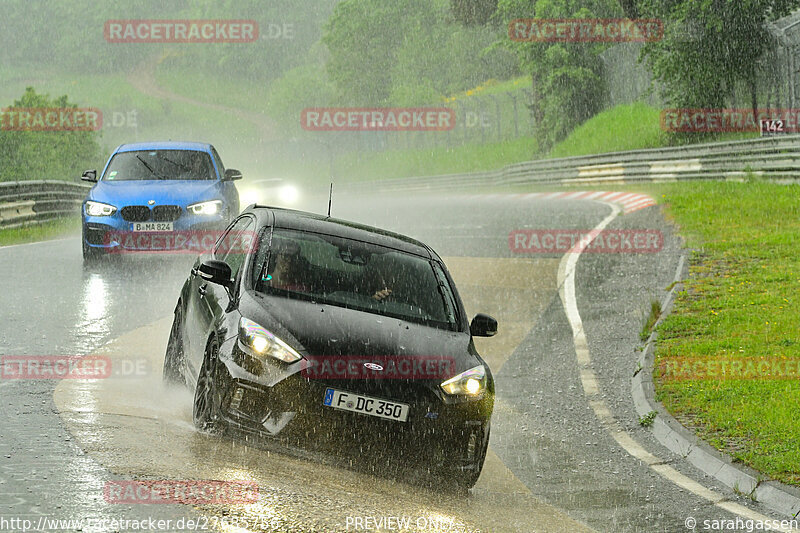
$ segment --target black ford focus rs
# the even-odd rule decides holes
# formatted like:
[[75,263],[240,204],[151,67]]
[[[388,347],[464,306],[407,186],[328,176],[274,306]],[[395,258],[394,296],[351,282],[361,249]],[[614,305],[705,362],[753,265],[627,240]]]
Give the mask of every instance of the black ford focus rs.
[[209,255],[199,257],[180,293],[164,361],[164,379],[171,383],[184,383],[194,389],[193,421],[198,428],[209,431],[231,428],[279,438],[294,437],[308,442],[339,437],[348,441],[375,442],[398,450],[397,456],[419,465],[461,487],[472,487],[480,474],[487,450],[495,388],[490,370],[474,347],[473,336],[493,336],[498,322],[480,313],[469,323],[454,284],[442,260],[431,248],[411,238],[366,226],[308,213],[253,205],[232,222]]

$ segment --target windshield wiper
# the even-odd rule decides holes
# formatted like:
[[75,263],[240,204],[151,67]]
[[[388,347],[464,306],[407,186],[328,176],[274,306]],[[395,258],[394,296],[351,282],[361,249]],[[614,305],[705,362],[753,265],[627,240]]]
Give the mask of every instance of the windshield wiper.
[[164,179],[168,179],[168,178],[160,175],[155,172],[147,162],[138,155],[134,156],[145,166],[150,173],[158,179],[162,180]]
[[159,154],[159,158],[172,164],[185,171],[186,172],[192,172],[191,168],[182,164],[176,162],[172,160],[167,157],[160,155]]

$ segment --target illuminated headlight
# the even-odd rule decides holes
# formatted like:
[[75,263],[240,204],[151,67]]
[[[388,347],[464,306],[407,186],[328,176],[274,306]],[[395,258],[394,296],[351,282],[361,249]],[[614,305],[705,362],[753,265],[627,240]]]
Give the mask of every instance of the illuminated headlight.
[[258,324],[252,321],[242,317],[239,324],[239,342],[251,352],[255,355],[262,359],[268,356],[287,363],[294,363],[302,358],[298,353],[279,338]]
[[248,190],[240,191],[240,205],[247,206],[254,204],[258,204],[260,201],[260,195],[258,191],[250,189]]
[[188,210],[195,214],[200,215],[215,215],[220,211],[222,204],[222,200],[214,200],[210,201],[202,202],[191,205],[188,206]]
[[480,365],[464,372],[444,382],[439,386],[449,395],[463,395],[472,397],[476,397],[482,394],[486,388],[486,371],[483,365]]
[[288,205],[292,205],[296,203],[299,199],[299,190],[295,186],[291,185],[286,185],[281,188],[279,193],[280,201],[284,204]]
[[91,201],[87,201],[85,204],[85,211],[86,215],[91,216],[108,216],[112,215],[116,212],[117,208],[115,206],[103,203]]

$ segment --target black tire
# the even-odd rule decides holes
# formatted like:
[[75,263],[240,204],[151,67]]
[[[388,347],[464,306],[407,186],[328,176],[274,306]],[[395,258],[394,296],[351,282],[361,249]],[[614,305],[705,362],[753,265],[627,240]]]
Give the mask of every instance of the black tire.
[[484,464],[487,452],[490,433],[490,426],[488,421],[487,426],[481,449],[478,457],[476,460],[477,465],[475,469],[469,472],[464,473],[455,477],[456,486],[459,491],[465,492],[472,488],[477,483]]
[[171,328],[165,355],[162,376],[163,381],[169,385],[185,385],[186,383],[183,372],[184,364],[184,354],[183,343],[181,337],[182,325],[182,310],[179,302],[179,304],[175,311],[174,320]]
[[199,374],[195,390],[193,406],[193,424],[201,431],[213,434],[223,433],[225,429],[225,424],[221,414],[221,407],[224,390],[219,378],[220,374],[218,370],[218,345],[216,340],[212,339],[208,345],[204,361]]
[[104,252],[96,248],[87,245],[84,240],[82,244],[82,250],[83,260],[84,264],[91,264],[97,262],[104,254]]

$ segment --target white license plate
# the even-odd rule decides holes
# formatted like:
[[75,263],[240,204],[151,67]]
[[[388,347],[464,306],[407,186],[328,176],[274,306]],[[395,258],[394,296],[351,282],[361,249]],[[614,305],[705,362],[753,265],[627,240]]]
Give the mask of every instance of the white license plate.
[[405,422],[408,416],[409,406],[404,404],[332,389],[328,388],[325,393],[323,404],[333,408],[365,414],[387,419]]
[[132,228],[131,229],[135,232],[169,232],[173,231],[173,222],[137,222],[131,224]]

